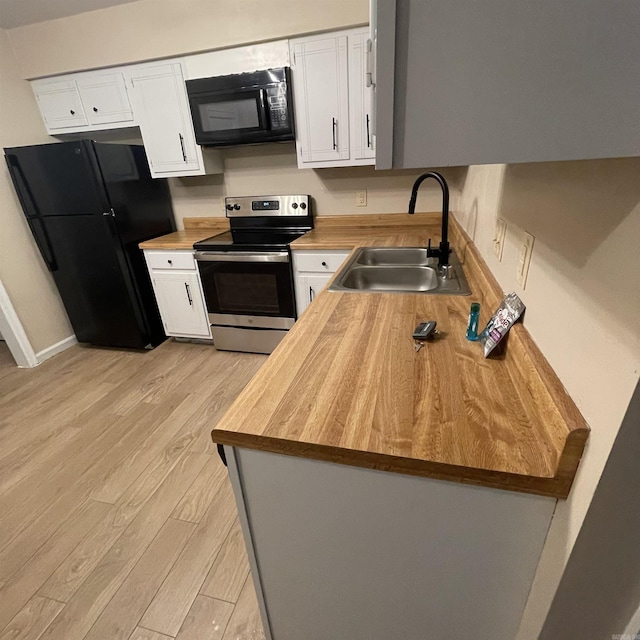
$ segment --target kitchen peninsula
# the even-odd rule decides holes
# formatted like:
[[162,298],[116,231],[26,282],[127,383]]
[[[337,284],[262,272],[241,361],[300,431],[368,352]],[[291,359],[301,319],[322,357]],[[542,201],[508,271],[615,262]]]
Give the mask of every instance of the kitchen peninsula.
[[[469,628],[479,637],[514,638],[557,500],[567,498],[588,434],[588,427],[521,323],[514,327],[502,357],[484,360],[480,346],[464,339],[470,301],[482,304],[481,326],[503,295],[459,224],[451,223],[451,238],[472,290],[471,297],[324,292],[319,295],[212,432],[214,442],[224,443],[267,636],[275,640],[353,640],[455,638]],[[429,214],[337,217],[319,218],[315,230],[292,244],[292,251],[353,248],[357,246],[425,246],[427,237],[438,237],[439,216]],[[416,353],[411,334],[418,322],[436,319],[442,336]]]

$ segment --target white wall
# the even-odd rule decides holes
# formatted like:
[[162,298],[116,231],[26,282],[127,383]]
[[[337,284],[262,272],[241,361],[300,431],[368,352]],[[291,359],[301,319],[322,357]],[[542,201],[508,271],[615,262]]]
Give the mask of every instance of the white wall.
[[[523,621],[520,640],[537,638],[640,374],[640,250],[640,158],[587,161],[470,167],[460,195],[459,217],[504,290],[517,292],[527,306],[524,322],[592,429],[571,495],[558,505]],[[536,237],[526,290],[522,290],[515,279],[520,237],[524,229]],[[491,248],[496,216],[504,217],[508,226],[503,261],[499,264]]]
[[[420,170],[376,172],[373,167],[359,167],[315,170],[297,168],[294,143],[238,147],[223,150],[225,167],[224,175],[174,179],[170,183],[176,221],[179,227],[183,226],[183,218],[189,216],[224,216],[224,196],[259,195],[295,193],[309,194],[314,197],[315,215],[383,213],[406,212],[412,185]],[[418,211],[440,211],[442,204],[441,189],[435,181],[426,181],[420,189]],[[449,182],[452,208],[456,207],[459,188],[466,172],[464,168],[446,168],[441,170]],[[356,207],[356,190],[367,189],[367,207]]]
[[23,78],[32,78],[80,70],[173,56],[255,42],[279,39],[311,32],[343,28],[369,23],[369,0],[201,0],[139,0],[132,3],[11,29],[10,37],[20,63]]
[[[34,350],[38,352],[68,337],[73,334],[57,290],[35,244],[14,191],[4,160],[0,167],[0,279],[3,283]],[[17,64],[5,30],[0,30],[0,147],[6,147],[51,142],[55,141],[47,135],[28,82],[21,79],[17,72]]]

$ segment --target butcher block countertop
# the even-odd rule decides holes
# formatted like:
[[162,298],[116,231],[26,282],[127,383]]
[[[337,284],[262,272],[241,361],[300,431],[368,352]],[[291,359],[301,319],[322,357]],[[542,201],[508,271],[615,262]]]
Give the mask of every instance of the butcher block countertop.
[[194,243],[207,238],[213,235],[219,234],[229,230],[229,223],[226,217],[207,217],[205,218],[184,218],[184,223],[185,229],[151,239],[139,244],[140,249],[177,250],[186,249],[192,249]]
[[[561,498],[569,493],[588,435],[588,426],[521,322],[513,327],[500,357],[484,359],[481,344],[467,341],[465,337],[470,301],[481,302],[481,328],[496,308],[503,294],[474,247],[455,220],[450,221],[450,242],[464,265],[472,296],[442,296],[322,291],[212,431],[213,442],[331,462]],[[440,215],[432,214],[336,217],[318,219],[315,230],[295,242],[292,249],[341,249],[359,246],[425,246],[427,236],[439,240]],[[411,335],[418,322],[435,319],[442,334],[416,353]]]

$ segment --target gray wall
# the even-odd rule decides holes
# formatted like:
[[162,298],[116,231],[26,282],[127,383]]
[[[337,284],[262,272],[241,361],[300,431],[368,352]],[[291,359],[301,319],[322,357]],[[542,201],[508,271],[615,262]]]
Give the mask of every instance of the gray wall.
[[622,634],[640,602],[640,382],[633,396],[566,569],[539,640],[565,640],[569,638],[586,638],[596,640],[610,640],[613,634]]

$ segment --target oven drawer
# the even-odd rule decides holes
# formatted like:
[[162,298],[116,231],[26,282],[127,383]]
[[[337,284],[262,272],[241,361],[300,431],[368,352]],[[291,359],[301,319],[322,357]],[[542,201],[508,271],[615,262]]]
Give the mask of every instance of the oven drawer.
[[145,250],[145,258],[150,269],[181,270],[196,270],[196,265],[192,250],[173,251],[159,251]]
[[347,250],[341,251],[329,251],[325,250],[311,251],[306,251],[296,250],[294,253],[294,262],[296,271],[303,272],[329,273],[331,274],[336,272],[347,257],[351,252]]

